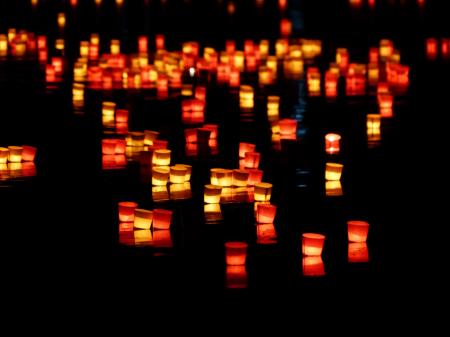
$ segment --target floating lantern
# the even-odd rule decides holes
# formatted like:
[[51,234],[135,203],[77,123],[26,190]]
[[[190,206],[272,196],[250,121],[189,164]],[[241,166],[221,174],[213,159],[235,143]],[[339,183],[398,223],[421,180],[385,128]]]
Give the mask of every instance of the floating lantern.
[[22,157],[23,147],[19,146],[8,146],[9,152],[9,154],[8,161],[12,163],[19,163],[22,161]]
[[153,228],[156,229],[163,229],[165,230],[170,229],[172,218],[172,211],[163,209],[154,209],[153,212]]
[[47,64],[46,67],[46,82],[56,82],[56,74],[55,69],[53,65]]
[[278,61],[276,56],[269,56],[267,57],[266,66],[273,71],[272,72],[273,79],[276,79],[277,75],[278,65]]
[[136,148],[140,148],[144,146],[144,142],[145,136],[143,132],[130,132],[127,141],[127,146],[135,147]]
[[83,84],[75,83],[73,85],[72,94],[72,98],[74,105],[79,106],[85,105],[84,104],[84,91],[85,87]]
[[315,67],[309,67],[307,70],[307,79],[308,91],[310,95],[320,95],[321,89],[321,75],[319,69]]
[[157,51],[158,50],[164,50],[165,48],[165,36],[162,34],[157,34],[155,38],[155,43]]
[[256,145],[254,144],[242,142],[240,142],[239,145],[239,158],[245,159],[245,153],[248,152],[254,152],[256,148]]
[[277,237],[275,228],[273,223],[260,223],[256,225],[257,233],[257,244],[263,244],[263,245],[276,243],[276,239]]
[[193,95],[193,88],[192,84],[182,84],[181,95],[185,97],[188,97]]
[[244,242],[226,242],[225,244],[226,256],[226,264],[229,266],[238,266],[245,265],[246,261],[247,250],[248,244]]
[[210,171],[210,180],[211,184],[216,186],[227,187],[232,186],[232,175],[233,171],[232,170],[217,168],[212,168]]
[[237,69],[233,67],[233,68],[230,69],[229,83],[230,87],[235,88],[239,87],[240,85],[240,73],[239,69]]
[[336,97],[337,95],[338,79],[338,75],[331,71],[327,71],[325,75],[325,95],[328,97]]
[[169,193],[166,185],[161,185],[163,186],[152,186],[152,197],[154,202],[168,201],[169,200]]
[[109,126],[114,125],[115,121],[115,113],[116,103],[112,102],[103,102],[102,105],[102,122],[104,126]]
[[57,39],[55,42],[55,49],[61,52],[61,53],[64,52],[65,47],[65,43],[64,39]]
[[8,43],[7,36],[3,34],[0,34],[0,56],[6,56],[8,51]]
[[186,183],[190,181],[192,172],[192,167],[191,165],[183,164],[178,164],[174,165],[177,167],[181,167],[185,169],[185,173],[184,182]]
[[258,183],[262,182],[263,172],[262,170],[254,169],[250,169],[246,171],[248,171],[249,175],[247,183],[248,186],[253,186]]
[[326,167],[325,178],[327,181],[339,181],[341,178],[343,167],[343,165],[342,164],[334,163],[326,163]]
[[134,222],[134,217],[136,207],[137,209],[138,204],[134,202],[119,202],[118,206],[119,220],[121,222]]
[[9,152],[10,150],[8,148],[0,147],[0,164],[6,164],[8,161],[9,156]]
[[259,49],[260,57],[263,59],[267,58],[267,57],[269,53],[270,44],[269,40],[261,40],[259,45]]
[[204,196],[204,202],[207,204],[218,204],[220,201],[221,194],[222,190],[222,186],[210,185],[205,185]]
[[32,162],[34,161],[37,150],[35,147],[25,145],[23,146],[22,147],[22,161],[28,162]]
[[368,141],[371,142],[377,142],[381,140],[381,116],[378,114],[368,114],[367,117],[367,123],[366,121],[367,129],[367,133]]
[[311,233],[306,233],[302,234],[302,251],[303,255],[308,256],[320,256],[322,253],[324,243],[325,239],[325,236],[321,234]]
[[263,224],[273,224],[276,213],[277,208],[275,205],[260,203],[261,204],[257,204],[257,208],[256,217],[258,223]]
[[279,116],[279,112],[280,98],[279,96],[268,96],[267,99],[267,111],[268,119],[271,120],[278,120]]
[[283,136],[295,135],[297,131],[297,120],[293,119],[283,119],[279,121],[278,120],[279,133]]
[[[123,109],[117,109],[115,112],[115,118],[116,124],[121,123],[126,123],[127,125],[129,118],[129,110]],[[145,135],[147,136],[146,133]]]
[[450,40],[448,37],[447,39],[443,38],[441,40],[441,54],[443,58],[448,58],[450,55]]
[[276,42],[275,47],[276,57],[280,59],[285,57],[284,56],[287,54],[289,47],[289,43],[288,39],[278,39]]
[[245,153],[244,166],[246,168],[253,169],[257,169],[259,166],[261,154],[257,152],[247,152]]
[[304,256],[302,259],[302,271],[304,276],[313,277],[318,277],[323,276],[325,275],[325,271],[323,261],[321,256]]
[[159,149],[154,151],[153,162],[154,165],[161,166],[168,166],[170,165],[171,157],[171,150],[163,149]]
[[102,154],[107,155],[113,155],[115,154],[116,146],[116,140],[114,139],[103,139],[102,142]]
[[348,262],[351,263],[365,263],[369,262],[369,252],[368,247],[366,242],[354,242],[348,244]]
[[184,183],[180,184],[171,184],[169,188],[170,192],[170,198],[173,200],[181,200],[191,198],[192,194],[190,183]]
[[138,52],[144,54],[146,54],[148,51],[148,37],[146,36],[139,36],[138,39]]
[[174,184],[183,184],[185,181],[185,177],[187,172],[187,168],[183,166],[174,166],[170,167],[170,182]]
[[369,85],[374,85],[378,82],[379,78],[379,69],[378,64],[369,64],[368,67],[368,81]]
[[57,18],[58,27],[61,29],[65,29],[64,28],[66,24],[66,17],[64,13],[58,13]]
[[331,154],[335,154],[339,153],[340,149],[340,143],[341,137],[339,134],[331,133],[330,133],[325,136],[325,149],[326,153]]
[[320,40],[311,40],[301,39],[300,41],[301,43],[301,47],[302,55],[298,55],[298,57],[302,56],[306,59],[313,59],[314,57],[319,56],[322,52],[322,41]]
[[204,205],[204,209],[205,219],[206,223],[214,223],[222,220],[223,218],[222,216],[220,204],[206,204]]
[[254,106],[254,92],[252,87],[247,85],[241,85],[240,87],[240,91],[239,95],[240,99],[240,107],[243,108],[248,109],[252,109]]
[[115,147],[115,154],[118,155],[124,155],[126,152],[126,141],[122,139],[115,139],[116,146]]
[[152,170],[152,185],[155,186],[163,186],[167,185],[170,175],[170,169],[167,167],[153,167]]
[[434,38],[428,38],[426,41],[426,54],[428,59],[436,59],[438,52],[438,40]]
[[232,173],[232,185],[235,186],[242,187],[246,187],[248,183],[249,172],[245,170],[239,170],[235,169]]
[[379,94],[378,97],[378,102],[380,110],[380,114],[382,118],[389,118],[393,116],[393,108],[392,110],[393,104],[393,96],[390,94]]
[[379,49],[375,47],[373,47],[369,49],[369,64],[378,64],[379,60]]
[[292,32],[292,22],[288,19],[284,18],[280,20],[280,30],[281,36],[286,37],[290,36]]
[[259,83],[261,86],[273,84],[273,74],[272,69],[269,68],[265,66],[261,66],[259,69]]
[[226,267],[226,280],[225,284],[226,288],[231,289],[242,289],[247,288],[248,283],[247,272],[244,265],[232,265]]
[[153,233],[153,240],[152,242],[154,247],[159,248],[172,248],[173,244],[170,230],[154,230]]
[[392,41],[385,39],[380,40],[379,55],[382,60],[386,60],[389,57],[394,53],[394,46]]
[[348,228],[348,238],[349,242],[366,242],[368,234],[369,228],[369,223],[364,221],[359,221],[353,220],[347,222]]
[[152,224],[153,212],[148,210],[135,208],[134,213],[134,228],[141,229],[150,229]]
[[254,189],[254,200],[260,202],[270,202],[272,191],[272,187],[273,185],[269,183],[262,182],[260,183],[255,184]]
[[338,48],[336,51],[336,63],[339,67],[339,68],[342,73],[346,73],[347,69],[349,65],[349,54],[347,49],[345,48]]
[[159,132],[148,130],[144,130],[144,145],[150,146],[154,145],[154,141],[158,138],[159,134]]
[[341,196],[343,195],[342,186],[340,181],[327,181],[325,182],[326,196],[329,197],[336,197]]

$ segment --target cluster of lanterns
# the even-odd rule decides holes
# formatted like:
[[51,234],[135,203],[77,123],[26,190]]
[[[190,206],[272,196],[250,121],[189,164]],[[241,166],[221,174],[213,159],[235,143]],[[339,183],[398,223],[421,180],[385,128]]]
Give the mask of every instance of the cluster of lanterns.
[[34,162],[37,150],[35,147],[26,145],[21,146],[16,146],[0,147],[0,180],[5,180],[17,178],[22,177],[32,177],[36,175],[36,168]]
[[450,59],[450,38],[443,38],[439,39],[435,38],[430,38],[426,39],[426,56],[428,60],[437,60],[439,55],[444,59]]

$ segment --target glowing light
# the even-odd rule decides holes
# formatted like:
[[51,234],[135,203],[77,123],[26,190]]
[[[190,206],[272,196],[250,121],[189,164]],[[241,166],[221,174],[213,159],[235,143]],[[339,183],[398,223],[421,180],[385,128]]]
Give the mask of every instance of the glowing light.
[[325,178],[327,181],[339,181],[341,178],[343,167],[343,165],[342,164],[334,163],[326,163],[326,167]]
[[136,208],[134,211],[134,228],[141,229],[150,229],[152,224],[153,212],[149,210],[141,209]]
[[276,213],[277,208],[275,205],[269,204],[259,203],[261,204],[257,204],[257,213],[256,218],[258,223],[263,224],[270,224],[274,222],[274,220]]
[[225,244],[226,256],[226,264],[229,266],[238,266],[245,265],[246,261],[247,250],[248,244],[244,242],[226,242]]
[[369,223],[364,221],[357,221],[353,220],[347,222],[348,228],[348,238],[349,242],[366,242],[368,234],[369,228]]
[[138,206],[138,204],[134,202],[119,202],[118,207],[118,211],[119,221],[122,222],[134,222],[134,214],[135,210]]
[[269,183],[262,182],[260,183],[255,184],[254,189],[254,200],[260,202],[269,202],[271,198],[272,191],[272,187],[273,185]]
[[339,153],[340,149],[340,143],[341,137],[339,134],[331,133],[330,133],[325,136],[325,147],[326,153],[331,154],[335,154]]
[[303,255],[308,256],[320,256],[322,253],[325,237],[324,235],[315,233],[306,233],[302,234],[302,251]]
[[302,271],[304,276],[311,277],[318,277],[323,276],[325,275],[325,271],[323,261],[321,256],[304,256],[302,259]]
[[156,229],[170,229],[172,218],[173,211],[162,209],[154,209],[153,212],[153,228]]

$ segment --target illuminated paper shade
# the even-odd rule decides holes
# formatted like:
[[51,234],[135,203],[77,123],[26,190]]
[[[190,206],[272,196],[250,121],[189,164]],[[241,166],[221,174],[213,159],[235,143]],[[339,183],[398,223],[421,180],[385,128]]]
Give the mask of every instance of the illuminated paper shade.
[[325,236],[321,234],[311,233],[304,233],[302,236],[302,251],[303,255],[308,256],[320,256],[322,253],[324,243],[325,239]]
[[138,204],[134,202],[119,202],[118,206],[119,220],[121,222],[134,222],[134,214],[136,207],[137,209]]
[[134,228],[141,229],[150,229],[152,224],[153,212],[149,210],[141,209],[137,209],[137,207],[134,211]]
[[359,221],[353,220],[347,222],[348,228],[348,238],[349,242],[366,242],[368,234],[369,228],[369,223],[364,221]]
[[226,242],[225,244],[226,256],[226,263],[228,266],[245,265],[246,261],[247,251],[248,244],[244,242]]
[[170,229],[172,218],[173,211],[162,209],[154,209],[153,212],[153,228],[156,229]]

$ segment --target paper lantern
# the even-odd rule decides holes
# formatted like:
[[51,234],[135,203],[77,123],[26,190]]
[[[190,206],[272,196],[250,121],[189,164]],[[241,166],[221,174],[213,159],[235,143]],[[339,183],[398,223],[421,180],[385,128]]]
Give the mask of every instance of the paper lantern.
[[257,152],[247,152],[245,153],[244,166],[246,168],[253,169],[257,169],[259,166],[261,154]]
[[33,162],[35,158],[37,150],[37,148],[35,147],[25,145],[23,146],[22,147],[22,160],[26,162]]
[[155,186],[164,186],[168,183],[170,175],[170,169],[167,167],[153,167],[152,170],[152,185]]
[[184,168],[186,170],[185,173],[184,182],[186,183],[190,181],[192,172],[192,167],[191,165],[183,164],[177,164],[174,166]]
[[256,227],[257,235],[257,239],[256,243],[261,245],[274,244],[276,243],[277,234],[273,223],[258,223]]
[[60,52],[64,52],[65,46],[65,40],[63,39],[57,39],[55,42],[55,49]]
[[274,80],[275,80],[277,76],[278,62],[277,57],[275,56],[268,56],[267,58],[266,65],[268,68],[272,70],[272,75]]
[[280,30],[281,36],[286,37],[290,36],[292,32],[292,22],[288,19],[284,18],[280,20]]
[[443,58],[447,59],[450,55],[450,38],[442,38],[441,41],[441,54]]
[[275,53],[277,58],[280,59],[284,57],[287,54],[289,46],[289,42],[288,39],[279,39],[276,41],[275,48]]
[[302,234],[302,251],[303,255],[308,256],[320,256],[322,253],[325,237],[324,235],[315,233],[306,233]]
[[278,122],[279,132],[282,136],[289,135],[295,135],[297,131],[297,120],[293,119],[283,119],[279,121]]
[[157,50],[164,50],[165,48],[165,36],[162,34],[157,34],[155,37],[155,45]]
[[369,64],[368,67],[368,82],[370,85],[374,85],[378,82],[379,78],[379,69],[378,64]]
[[339,181],[341,178],[343,167],[343,165],[342,164],[334,163],[326,163],[326,167],[325,178],[327,181]]
[[161,166],[168,166],[170,165],[171,157],[171,150],[163,149],[158,149],[154,151],[153,162],[154,165]]
[[116,103],[112,102],[103,102],[102,105],[102,122],[104,126],[107,126],[114,125],[115,119],[115,113]]
[[254,144],[242,142],[240,142],[239,145],[239,158],[245,159],[245,153],[248,152],[254,152],[255,148],[256,150],[256,145]]
[[3,34],[0,34],[0,56],[6,56],[8,51],[8,43],[7,36]]
[[266,66],[261,66],[259,69],[258,75],[259,77],[259,84],[262,86],[269,85],[273,83],[273,73],[272,69],[271,69]]
[[347,69],[349,65],[349,54],[347,49],[345,48],[338,48],[336,51],[336,63],[339,67],[339,68],[342,73],[346,73]]
[[126,152],[126,141],[123,139],[115,139],[115,154],[118,155],[124,155]]
[[46,82],[56,82],[56,72],[54,66],[50,64],[47,64],[46,67]]
[[348,228],[348,238],[349,242],[366,242],[368,234],[369,228],[369,223],[364,221],[359,221],[353,220],[347,222]]
[[115,153],[116,144],[116,140],[114,139],[103,139],[102,142],[102,154],[107,155],[114,155]]
[[229,80],[229,86],[233,88],[236,88],[240,86],[240,73],[239,69],[233,68],[230,69]]
[[134,211],[134,228],[141,229],[150,229],[151,227],[153,216],[153,212],[149,210],[141,209],[136,208]]
[[134,202],[119,202],[118,205],[119,222],[134,222],[134,216],[136,207],[137,208],[138,204]]
[[22,157],[23,147],[19,146],[8,146],[9,154],[8,161],[12,163],[19,163],[22,161]]
[[321,256],[304,256],[302,259],[302,271],[304,276],[311,277],[318,277],[323,276],[325,275],[325,271],[323,261]]
[[320,95],[321,89],[321,75],[319,69],[315,67],[309,67],[307,71],[307,81],[308,91],[310,95]]
[[211,185],[205,185],[204,194],[204,202],[208,204],[216,204],[220,202],[220,200],[222,188],[221,186]]
[[393,116],[393,96],[390,94],[379,94],[378,97],[378,101],[380,114],[382,118],[389,118]]
[[325,147],[326,153],[331,154],[335,154],[339,153],[340,149],[340,143],[341,137],[339,134],[331,133],[330,133],[325,136]]
[[226,269],[226,279],[225,284],[226,288],[231,289],[242,289],[247,288],[248,284],[247,272],[245,266],[246,265],[233,265],[231,266],[227,266]]
[[379,49],[375,47],[374,49],[373,47],[369,49],[369,64],[378,64],[379,60]]
[[357,242],[359,243],[353,242],[355,243],[349,243],[348,246],[348,262],[351,263],[365,263],[369,262],[369,252],[368,247],[366,242]]
[[166,229],[164,230],[170,229],[172,218],[173,211],[162,209],[154,209],[153,212],[153,228],[156,229]]
[[63,29],[65,27],[66,23],[66,17],[64,13],[58,13],[57,18],[58,27],[61,29]]
[[274,222],[274,220],[276,213],[277,208],[275,205],[267,204],[262,203],[257,205],[257,213],[256,218],[258,223],[265,224],[270,224]]
[[8,162],[9,154],[10,150],[8,148],[0,147],[0,164],[6,164]]
[[368,114],[367,117],[367,123],[366,121],[367,129],[367,133],[368,141],[371,142],[377,142],[381,140],[381,116],[378,114]]
[[385,39],[380,40],[379,55],[382,60],[386,60],[387,58],[393,54],[394,50],[394,46],[392,41]]
[[235,169],[232,173],[232,185],[235,186],[241,187],[245,187],[247,186],[249,174],[248,171],[244,170],[239,170]]
[[243,108],[248,109],[252,109],[254,106],[254,92],[252,87],[247,85],[241,85],[240,88],[239,96],[240,100],[240,107]]
[[158,74],[157,85],[157,95],[163,97],[167,96],[168,94],[168,76],[164,74]]
[[254,189],[254,200],[260,202],[269,202],[271,198],[272,190],[272,184],[263,182],[255,184]]
[[152,146],[154,143],[154,142],[158,137],[159,136],[159,132],[148,130],[144,130],[144,145]]
[[280,10],[281,11],[285,11],[287,7],[287,0],[278,0],[278,6]]
[[244,242],[226,242],[225,244],[226,256],[226,265],[231,266],[238,266],[245,265],[246,261],[247,250],[248,244]]
[[233,171],[231,170],[224,169],[218,168],[212,168],[210,171],[210,181],[212,185],[220,186],[223,187],[227,187],[232,186],[232,175]]
[[434,59],[437,57],[438,51],[438,40],[434,38],[428,38],[426,41],[426,54],[428,59]]
[[181,200],[190,198],[192,196],[192,192],[189,183],[181,183],[179,184],[170,184],[169,188],[170,194],[170,199],[175,200]]
[[272,120],[278,120],[279,116],[279,112],[280,98],[279,96],[268,96],[267,99],[267,113],[269,121]]
[[259,46],[259,51],[261,58],[266,59],[269,53],[270,45],[270,44],[269,40],[261,40]]
[[340,181],[327,181],[325,182],[326,196],[329,197],[336,197],[341,196],[343,195],[342,186]]
[[185,167],[181,166],[174,166],[170,167],[170,183],[175,184],[182,184],[185,182],[185,178],[187,170]]
[[249,175],[247,183],[248,186],[253,186],[258,183],[260,183],[262,180],[263,175],[263,171],[258,169],[249,169],[246,171],[250,174]]
[[325,75],[325,95],[328,97],[336,97],[337,95],[338,79],[338,75],[330,71],[327,71]]

